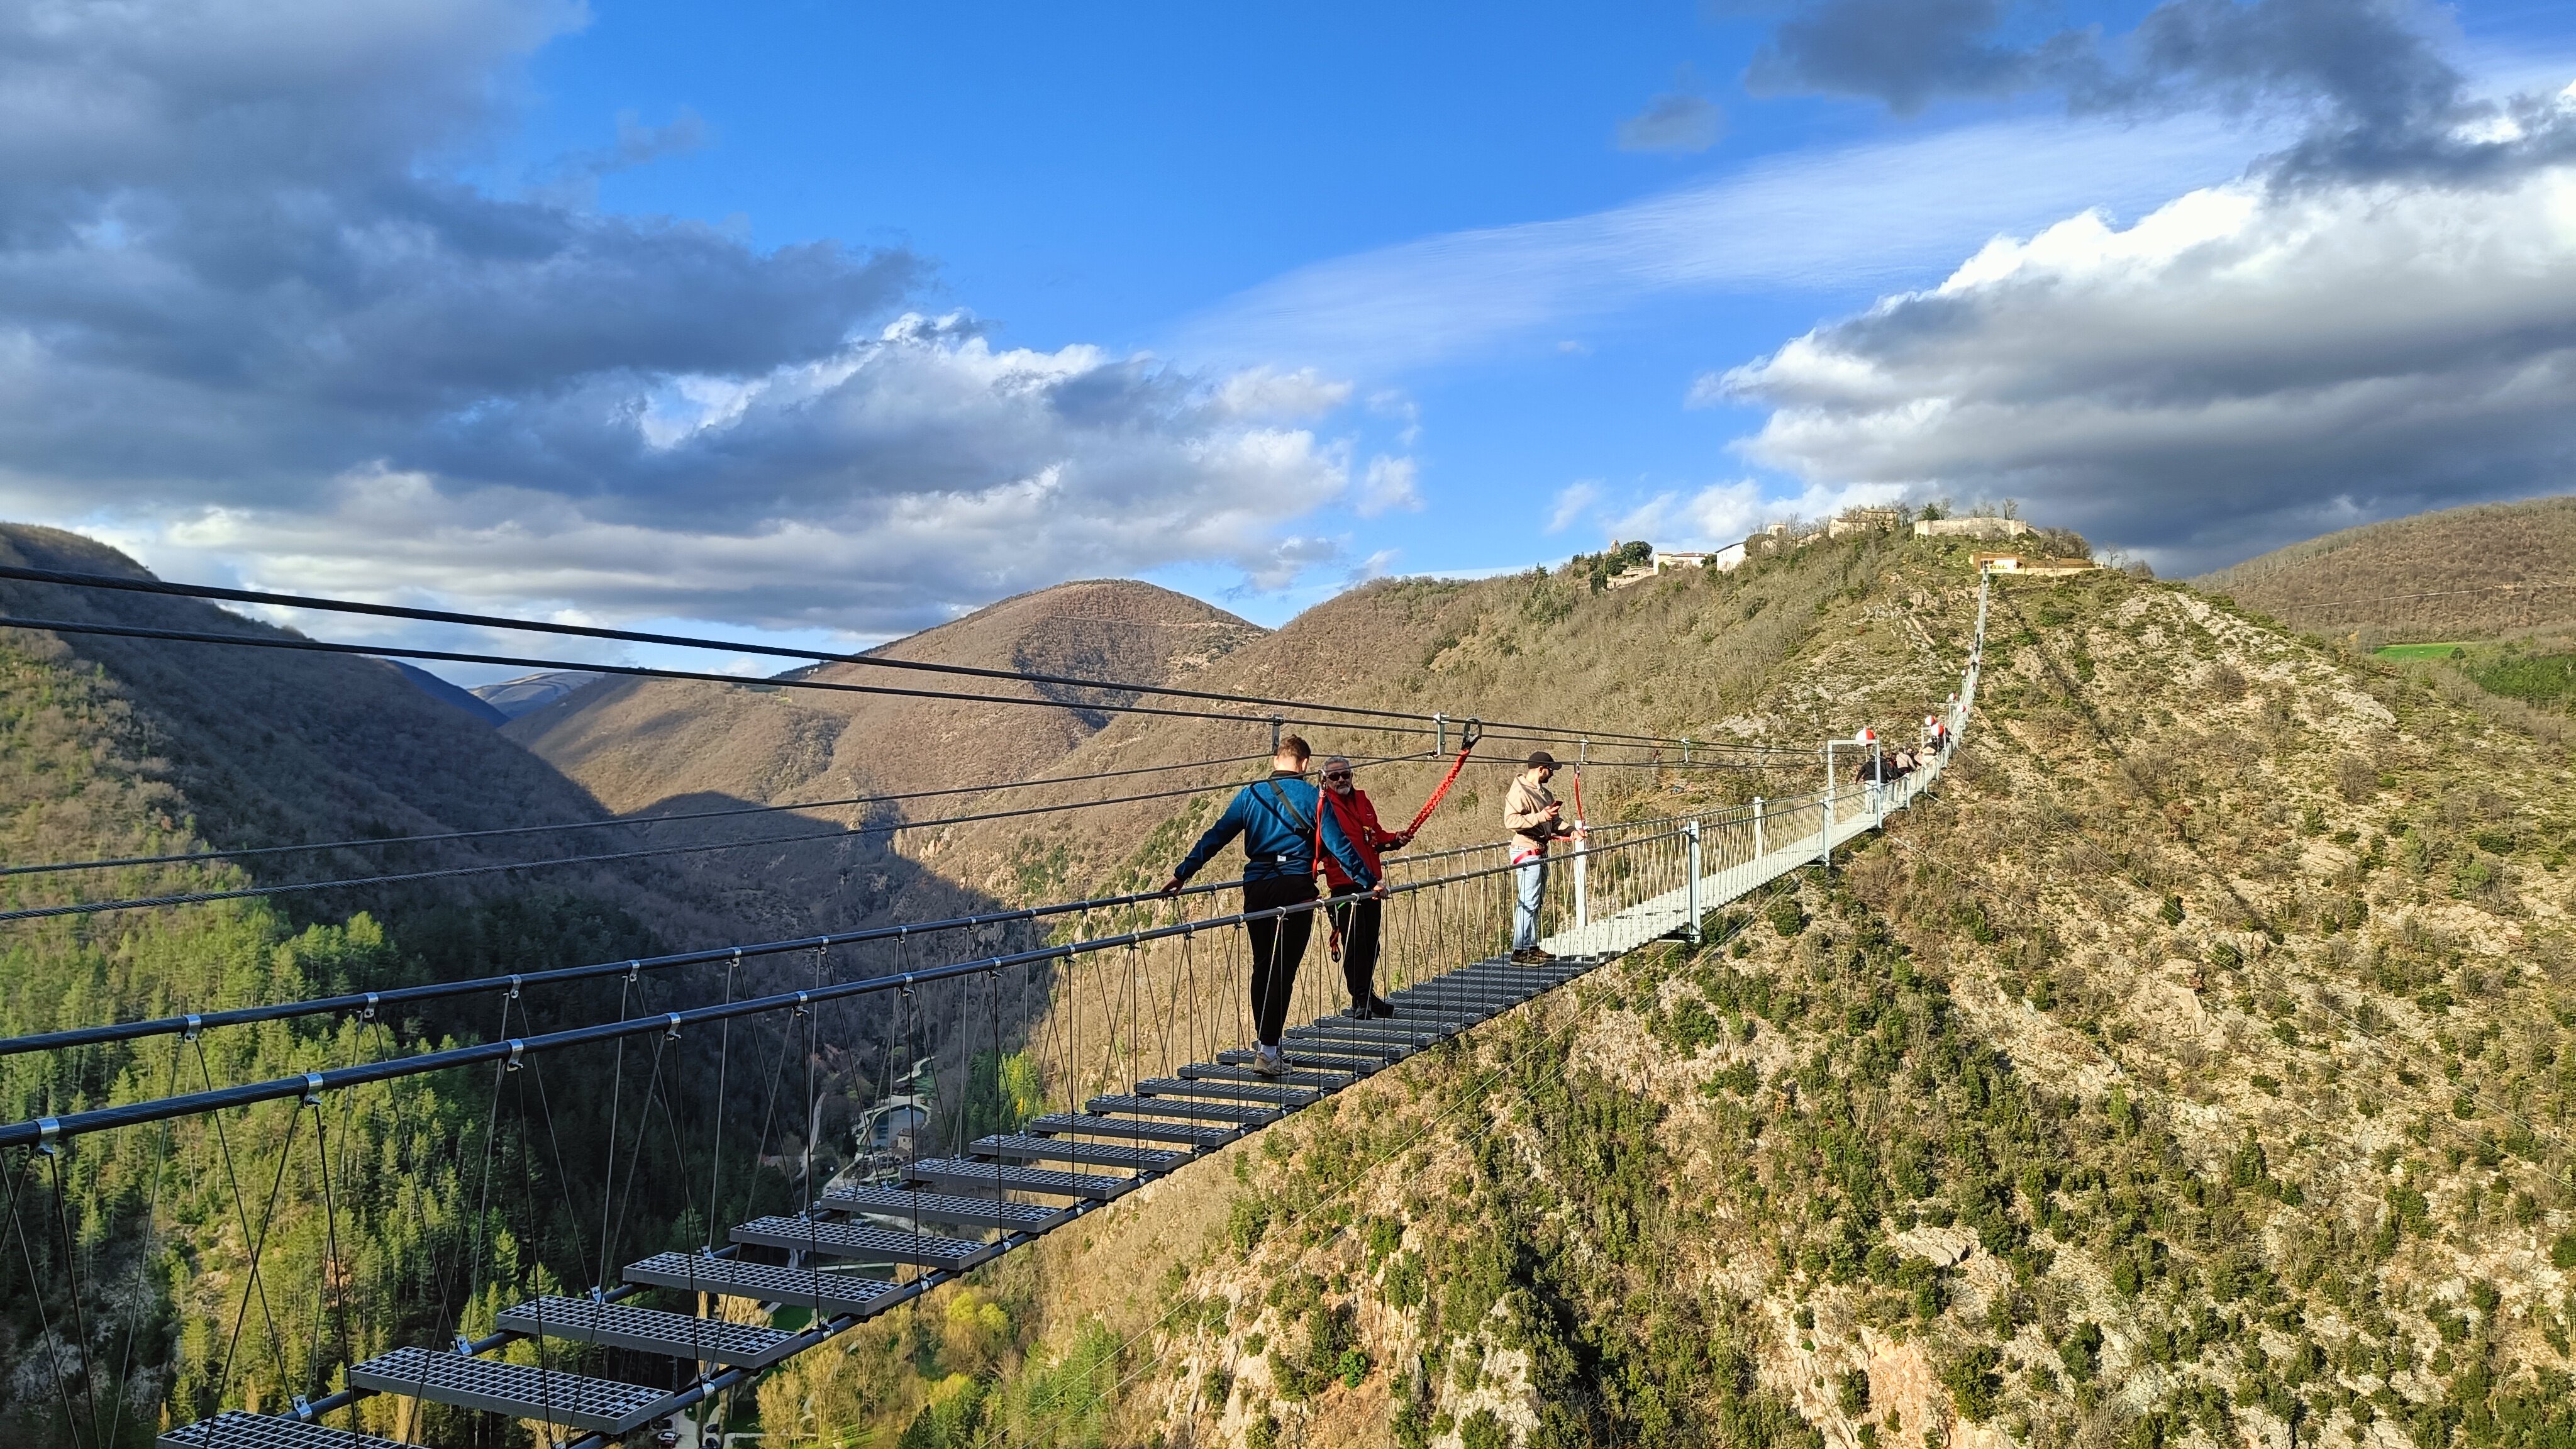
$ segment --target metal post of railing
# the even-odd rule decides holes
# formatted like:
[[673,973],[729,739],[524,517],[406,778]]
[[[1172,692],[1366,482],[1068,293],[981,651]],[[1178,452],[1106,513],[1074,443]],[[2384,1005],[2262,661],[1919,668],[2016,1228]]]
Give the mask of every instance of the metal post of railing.
[[[1589,926],[1588,860],[1589,848],[1586,824],[1578,808],[1575,824],[1576,831],[1573,864],[1573,890],[1576,927],[1580,930]],[[1575,777],[1578,801],[1580,797],[1581,768],[1588,758],[1588,739],[1579,742]]]
[[1767,854],[1764,821],[1765,802],[1762,796],[1757,795],[1752,802],[1752,823],[1753,857],[1757,862]]
[[1825,782],[1821,794],[1820,861],[1829,872],[1831,865],[1831,838],[1834,822],[1834,750],[1838,741],[1828,740],[1825,745]]
[[1686,939],[1694,946],[1701,944],[1701,823],[1696,817],[1686,823],[1686,872],[1687,876],[1686,905],[1687,914]]

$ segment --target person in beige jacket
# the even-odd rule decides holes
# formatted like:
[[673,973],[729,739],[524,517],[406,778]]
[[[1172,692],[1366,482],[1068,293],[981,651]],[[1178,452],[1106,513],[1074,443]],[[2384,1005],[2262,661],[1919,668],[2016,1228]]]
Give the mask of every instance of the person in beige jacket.
[[1544,964],[1554,958],[1538,945],[1539,917],[1546,879],[1548,844],[1573,835],[1574,829],[1562,821],[1562,808],[1547,786],[1558,765],[1547,751],[1535,751],[1527,757],[1524,770],[1508,787],[1503,808],[1503,823],[1511,833],[1509,842],[1516,887],[1512,961],[1523,964]]

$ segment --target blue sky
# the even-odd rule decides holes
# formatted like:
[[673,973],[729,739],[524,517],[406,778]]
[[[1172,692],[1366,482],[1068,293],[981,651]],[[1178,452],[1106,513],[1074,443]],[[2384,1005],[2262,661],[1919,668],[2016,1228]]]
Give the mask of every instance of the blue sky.
[[[704,147],[604,179],[600,205],[724,222],[764,245],[829,237],[912,246],[937,264],[930,303],[972,310],[1002,343],[1046,350],[1081,341],[1189,365],[1317,365],[1356,384],[1361,401],[1335,422],[1367,449],[1415,457],[1424,508],[1346,522],[1362,558],[1391,548],[1402,571],[1518,566],[1607,542],[1606,515],[1545,533],[1557,493],[1587,479],[1620,501],[1746,474],[1728,447],[1758,419],[1757,409],[1684,407],[1695,376],[1749,359],[1889,288],[1937,280],[1994,230],[2041,225],[2097,203],[2125,215],[2238,172],[2262,145],[2258,127],[2194,122],[2189,138],[2125,135],[2125,121],[2089,127],[2040,174],[1996,179],[2022,129],[2069,131],[2051,102],[1958,105],[1906,119],[1846,98],[1746,96],[1739,78],[1768,27],[1685,3],[1573,15],[1560,6],[1495,6],[1468,26],[1434,7],[1323,6],[1253,15],[1192,6],[927,8],[614,4],[536,57],[530,121],[490,166],[497,179],[540,174],[554,157],[608,145],[616,116],[657,127],[691,116],[706,128]],[[1996,144],[1930,157],[1917,179],[1935,234],[1891,237],[1865,193],[1843,192],[1810,239],[1700,236],[1709,251],[1828,252],[1823,262],[1710,285],[1630,288],[1445,348],[1387,349],[1381,337],[1337,332],[1338,317],[1287,338],[1244,314],[1264,287],[1427,239],[1583,218],[1735,181],[1758,167],[1899,152],[2001,121]],[[1704,151],[1623,150],[1619,128],[1659,94],[1696,89],[1725,112],[1724,135]],[[1343,582],[1336,572],[1292,590],[1254,591],[1223,563],[1162,569],[1158,576],[1271,623]]]
[[934,6],[397,0],[366,10],[285,1],[134,6],[54,28],[0,6],[0,88],[18,139],[0,145],[0,375],[0,509],[91,530],[174,576],[812,640],[875,640],[1062,577],[1135,573],[1272,624],[1368,575],[1519,567],[1628,536],[1698,546],[1863,499],[2005,498],[2171,570],[2196,570],[2348,522],[2462,501],[2562,490],[2573,438],[2558,373],[2576,345],[2576,236],[2566,222],[2576,18],[2555,5],[2424,7],[2391,0],[2188,0],[2109,6],[1914,0],[1478,9]]

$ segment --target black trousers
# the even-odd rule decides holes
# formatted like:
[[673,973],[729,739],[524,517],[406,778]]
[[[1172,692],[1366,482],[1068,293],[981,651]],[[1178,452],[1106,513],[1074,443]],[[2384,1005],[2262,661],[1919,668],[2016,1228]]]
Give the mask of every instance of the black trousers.
[[1374,994],[1374,974],[1380,951],[1383,902],[1371,896],[1366,888],[1353,884],[1335,886],[1331,893],[1338,903],[1328,907],[1343,938],[1343,970],[1351,1001],[1356,1005],[1366,1003]]
[[[1244,922],[1252,952],[1250,995],[1259,1043],[1276,1047],[1281,1042],[1299,965],[1312,933],[1315,913],[1309,911]],[[1246,912],[1260,911],[1318,899],[1312,877],[1245,880],[1242,901]]]

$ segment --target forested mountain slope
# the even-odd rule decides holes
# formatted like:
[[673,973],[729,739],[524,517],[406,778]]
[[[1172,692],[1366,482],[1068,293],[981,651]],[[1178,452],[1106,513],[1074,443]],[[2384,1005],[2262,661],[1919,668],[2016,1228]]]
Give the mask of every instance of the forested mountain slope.
[[2270,552],[2193,581],[2198,585],[2304,630],[2347,636],[2361,632],[2369,643],[2497,638],[2515,631],[2576,623],[2576,497],[2447,509],[2340,531]]
[[[2000,587],[1981,715],[1942,790],[1855,858],[1724,914],[1707,950],[1660,947],[1281,1126],[922,1307],[863,1330],[851,1355],[802,1360],[763,1389],[764,1422],[895,1433],[906,1443],[1505,1444],[2564,1444],[2576,1431],[2567,1378],[2576,1265],[2568,1118],[2576,1103],[2576,951],[2568,854],[2576,797],[2567,757],[2380,666],[2284,635],[2179,587],[2109,573]],[[1788,725],[1836,718],[1920,625],[1935,653],[1964,642],[1970,580],[1958,562],[1906,545],[1880,557],[1729,714]],[[1765,580],[1760,572],[1656,603],[1684,616]],[[1707,658],[1676,642],[1668,673],[1690,678]]]
[[[119,1138],[68,1157],[60,1192],[35,1162],[13,1158],[10,1195],[20,1226],[0,1281],[0,1440],[41,1445],[60,1436],[55,1368],[90,1362],[100,1412],[79,1409],[80,1442],[134,1445],[220,1401],[278,1403],[353,1346],[422,1340],[491,1310],[470,1300],[471,1261],[525,1251],[533,1261],[577,1261],[581,1227],[553,1200],[512,1194],[496,1209],[472,1172],[490,1108],[468,1083],[445,1079],[335,1098],[329,1204],[311,1129],[291,1103]],[[548,766],[374,660],[211,645],[19,632],[0,639],[0,856],[12,865],[598,820],[605,812]],[[723,939],[728,924],[691,901],[687,885],[641,862],[0,922],[0,1036],[501,972],[529,972]],[[102,1102],[279,1076],[617,1008],[615,986],[518,1000],[502,1017],[491,1000],[370,1022],[352,1016],[0,1059],[0,1101],[14,1121]],[[0,909],[202,892],[634,848],[633,837],[611,830],[0,877]],[[0,602],[19,615],[249,633],[269,628],[193,601],[0,583]],[[102,545],[48,529],[0,529],[0,559],[36,567],[134,575],[135,565]],[[658,1235],[681,1210],[676,1191],[648,1182],[635,1201],[641,1230]],[[579,1138],[607,1109],[576,1087],[552,1100],[560,1130]],[[260,1292],[245,1294],[244,1266],[253,1241],[266,1245]],[[336,1291],[320,1290],[325,1240],[343,1255]],[[94,1311],[68,1320],[75,1269]],[[274,1215],[242,1206],[275,1183]],[[526,1168],[504,1152],[490,1171]]]

